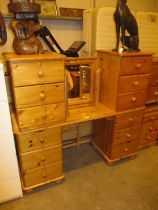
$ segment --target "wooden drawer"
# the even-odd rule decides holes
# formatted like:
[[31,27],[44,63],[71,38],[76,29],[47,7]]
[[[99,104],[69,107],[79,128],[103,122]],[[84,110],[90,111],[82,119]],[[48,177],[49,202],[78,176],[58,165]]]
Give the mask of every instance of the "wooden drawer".
[[118,91],[120,93],[125,93],[141,90],[147,89],[149,85],[149,81],[150,75],[148,74],[143,74],[145,75],[140,75],[128,76],[120,77]]
[[153,74],[152,76],[151,74],[150,85],[152,87],[158,87],[158,74]]
[[23,172],[26,172],[24,171],[28,170],[44,166],[55,163],[62,160],[62,146],[60,145],[52,147],[51,147],[39,150],[33,151],[34,152],[24,153],[20,154],[20,160]]
[[147,135],[154,136],[158,134],[158,118],[157,120],[144,122],[143,127],[143,134]]
[[30,187],[34,185],[38,185],[48,183],[46,182],[50,181],[54,179],[54,180],[63,176],[62,162],[57,162],[57,163],[47,166],[38,168],[38,169],[31,170],[24,173],[23,176],[24,187]]
[[127,128],[125,129],[117,130],[114,132],[113,139],[113,145],[116,145],[122,143],[128,142],[134,139],[139,139],[139,137],[141,134],[141,126],[137,126],[135,127]]
[[139,142],[138,149],[142,149],[141,148],[149,146],[153,143],[157,141],[158,137],[158,136],[143,135],[142,135]]
[[150,87],[148,91],[148,93],[146,103],[150,103],[158,101],[158,87]]
[[63,82],[64,80],[64,61],[56,61],[58,60],[51,61],[47,61],[41,60],[43,61],[39,61],[35,62],[36,61],[30,62],[32,61],[16,63],[11,63],[11,72],[12,76],[13,86],[23,86],[39,84],[50,83],[59,82]]
[[28,152],[52,146],[57,145],[62,143],[61,138],[61,127],[56,127],[52,128],[47,128],[36,131],[27,132],[23,133],[21,133],[18,135],[17,136],[18,146],[20,153]]
[[144,57],[123,57],[121,60],[121,68],[120,75],[128,75],[139,74],[150,73],[151,69],[152,59],[152,57],[142,56]]
[[156,120],[158,120],[158,112],[151,112],[153,113],[145,114],[144,117],[143,122],[147,122],[148,121],[152,122]]
[[64,102],[64,83],[56,83],[54,84],[38,85],[34,86],[18,87],[14,88],[14,93],[16,108],[23,108],[48,104],[56,103],[60,102]]
[[31,128],[39,128],[43,126],[47,126],[52,125],[60,121],[66,120],[65,119],[65,103],[61,103],[57,104],[47,105],[36,107],[21,109],[17,110],[18,120],[19,126],[21,130],[25,130]]
[[121,111],[125,110],[132,109],[136,108],[141,107],[144,105],[146,98],[147,92],[146,90],[142,90],[142,91],[133,92],[125,94],[122,94],[118,95],[117,110],[117,111]]
[[122,129],[135,126],[136,125],[140,125],[142,124],[142,120],[144,111],[144,108],[140,108],[142,109],[137,109],[133,111],[134,110],[130,111],[122,112],[117,114],[115,124],[115,129]]
[[137,150],[138,140],[134,140],[132,141],[131,141],[121,144],[113,146],[110,153],[110,159],[116,159],[125,157],[136,152]]
[[152,62],[152,74],[158,74],[158,62]]

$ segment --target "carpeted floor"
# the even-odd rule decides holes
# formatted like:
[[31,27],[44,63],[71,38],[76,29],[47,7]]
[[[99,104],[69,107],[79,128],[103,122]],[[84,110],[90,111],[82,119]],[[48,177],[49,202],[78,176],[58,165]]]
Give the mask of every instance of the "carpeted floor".
[[120,162],[113,166],[108,166],[101,156],[93,147],[88,144],[85,144],[78,148],[75,147],[64,150],[65,161],[64,165],[65,171],[65,181],[59,184],[51,184],[34,191],[31,193],[25,194],[23,198],[0,205],[0,210],[158,210],[158,147],[156,146],[139,152],[137,158]]

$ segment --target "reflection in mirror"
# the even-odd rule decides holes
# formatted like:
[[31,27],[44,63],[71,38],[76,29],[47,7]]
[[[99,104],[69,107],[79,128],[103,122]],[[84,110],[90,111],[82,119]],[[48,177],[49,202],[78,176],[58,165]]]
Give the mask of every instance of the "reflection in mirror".
[[81,104],[92,103],[93,101],[94,93],[93,95],[94,84],[93,79],[94,81],[94,74],[96,70],[96,62],[95,58],[86,60],[86,59],[79,58],[71,59],[69,57],[69,62],[66,62],[66,69],[68,80],[68,101],[69,105],[77,105]]

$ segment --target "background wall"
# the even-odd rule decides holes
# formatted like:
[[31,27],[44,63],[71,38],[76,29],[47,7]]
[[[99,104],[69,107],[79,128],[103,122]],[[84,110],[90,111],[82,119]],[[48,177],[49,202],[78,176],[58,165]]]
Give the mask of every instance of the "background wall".
[[[42,19],[41,22],[42,25],[46,25],[50,30],[62,48],[65,50],[76,40],[82,40],[82,28],[83,24],[82,21],[75,21],[47,19]],[[57,4],[58,7],[77,8],[81,8],[85,9],[93,7],[99,7],[108,6],[115,7],[116,5],[117,0],[56,0]],[[128,0],[128,4],[130,8],[131,9],[135,11],[157,11],[158,13],[158,0]],[[11,18],[5,18],[6,26],[7,24],[8,37],[8,41],[6,45],[2,47],[0,47],[0,54],[3,52],[8,52],[13,51],[12,47],[13,35],[9,28],[9,24],[11,20]],[[0,0],[0,9],[2,13],[6,13],[7,9],[6,5],[10,1],[8,0]]]

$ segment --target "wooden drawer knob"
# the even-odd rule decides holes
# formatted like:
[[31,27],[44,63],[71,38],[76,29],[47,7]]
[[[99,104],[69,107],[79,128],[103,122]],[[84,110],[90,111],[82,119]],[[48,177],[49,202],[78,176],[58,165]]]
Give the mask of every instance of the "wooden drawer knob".
[[139,84],[139,82],[137,81],[136,82],[135,80],[134,85],[136,88]]
[[40,99],[43,100],[46,98],[46,95],[44,91],[42,91],[40,95]]
[[40,144],[41,142],[42,144],[46,142],[45,141],[44,138],[41,138],[40,140]]
[[43,76],[44,78],[44,72],[43,71],[39,71],[38,73],[38,77],[42,78]]
[[129,123],[134,123],[134,119],[133,118],[129,118]]
[[124,148],[124,151],[127,152],[129,151],[128,148]]
[[158,92],[156,90],[154,93],[155,96],[158,96]]
[[131,134],[127,133],[126,136],[128,139],[131,138]]
[[47,174],[45,172],[43,175],[43,178],[46,178],[47,176]]
[[136,97],[133,97],[131,100],[133,103],[136,102]]
[[147,128],[151,131],[153,131],[153,128],[151,127]]
[[42,156],[41,159],[41,161],[46,161],[46,160],[45,156]]
[[140,69],[142,66],[142,64],[137,64],[134,66],[138,69]]
[[155,117],[151,117],[152,122],[153,121],[157,119]]
[[43,114],[42,117],[44,119],[48,118],[47,117],[47,114]]
[[150,142],[151,138],[150,135],[149,137],[148,135],[147,140],[149,140]]

